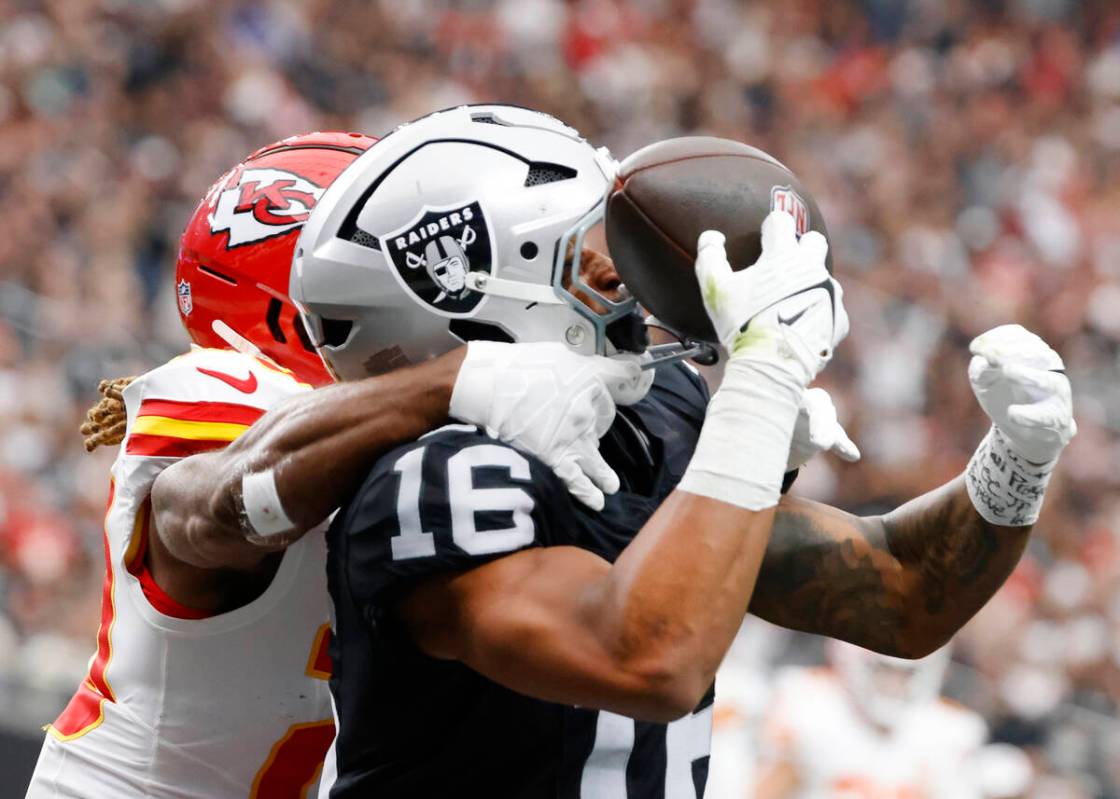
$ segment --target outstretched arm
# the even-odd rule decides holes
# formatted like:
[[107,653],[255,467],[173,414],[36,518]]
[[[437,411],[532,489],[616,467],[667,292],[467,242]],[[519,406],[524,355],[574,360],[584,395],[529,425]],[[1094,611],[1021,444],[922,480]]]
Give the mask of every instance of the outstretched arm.
[[[223,450],[195,455],[172,464],[157,477],[152,490],[152,506],[159,542],[174,559],[199,569],[252,568],[270,553],[282,550],[328,516],[354,488],[372,459],[393,446],[416,437],[446,421],[450,394],[464,352],[458,350],[414,368],[349,384],[339,384],[287,398]],[[253,473],[270,473],[284,514],[291,523],[287,531],[263,536],[248,521],[242,490],[244,476]]]
[[612,564],[577,547],[551,546],[521,551],[468,570],[433,576],[406,593],[396,605],[397,615],[421,650],[434,657],[456,659],[508,687],[546,700],[602,708],[639,718],[665,722],[691,711],[707,690],[746,612],[770,534],[801,396],[847,330],[840,290],[831,284],[824,264],[827,244],[818,233],[796,238],[791,216],[774,211],[762,225],[763,256],[749,269],[732,273],[719,233],[701,235],[697,265],[705,306],[730,355],[723,382],[711,400],[693,457],[677,488],[661,505]]
[[1023,552],[1059,453],[1075,432],[1069,383],[1062,372],[1061,358],[1040,339],[1018,326],[1003,326],[975,339],[969,375],[979,402],[994,424],[962,476],[881,516],[861,518],[821,504],[786,496],[781,504],[750,611],[782,626],[839,638],[887,654],[918,658],[942,645],[974,615],[1007,579]]
[[197,569],[253,569],[271,553],[281,550],[328,517],[355,489],[378,456],[455,418],[485,427],[492,436],[529,450],[557,472],[576,496],[591,506],[603,502],[602,488],[618,481],[597,451],[598,439],[614,417],[613,395],[625,398],[640,374],[636,364],[576,355],[559,344],[504,344],[476,342],[425,363],[385,375],[296,395],[275,406],[226,449],[183,459],[164,470],[154,482],[151,497],[157,535],[153,554],[167,553],[173,561]]
[[973,506],[961,477],[882,516],[859,517],[826,505],[791,496],[783,497],[749,611],[787,628],[839,638],[876,651],[901,657],[920,657],[941,646],[981,608],[1010,575],[1024,550],[1031,526],[1000,527],[984,520]]

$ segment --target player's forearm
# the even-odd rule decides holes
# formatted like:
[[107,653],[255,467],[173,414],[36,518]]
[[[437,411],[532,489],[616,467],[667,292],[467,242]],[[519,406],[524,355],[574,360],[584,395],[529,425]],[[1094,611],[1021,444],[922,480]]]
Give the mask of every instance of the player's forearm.
[[272,468],[285,511],[299,529],[311,527],[323,520],[350,496],[376,460],[388,450],[415,439],[448,421],[449,400],[464,353],[461,349],[412,368],[350,384],[339,384],[299,398],[300,403],[270,428],[262,431],[260,442],[247,442],[246,462],[252,461],[254,469]]
[[752,511],[678,490],[667,499],[614,564],[594,597],[594,606],[586,616],[596,622],[599,635],[620,669],[637,675],[679,715],[692,710],[709,686],[738,629],[752,593],[772,526],[774,509]]
[[[294,397],[269,412],[225,450],[186,459],[163,471],[152,490],[158,532],[173,555],[196,566],[243,565],[268,552],[283,548],[323,520],[348,497],[376,459],[390,448],[414,439],[445,422],[462,349],[417,366],[355,383],[335,385]],[[244,516],[243,477],[248,473],[268,473],[291,528],[272,537],[256,535]]]
[[976,510],[960,477],[905,504],[875,521],[881,524],[887,549],[898,560],[904,576],[905,594],[909,609],[903,638],[910,649],[919,655],[942,646],[993,596],[1014,570],[1027,544],[1032,526],[1006,527],[986,522]]
[[973,508],[961,477],[882,516],[861,518],[827,506],[793,497],[783,499],[749,611],[784,627],[842,639],[873,650],[897,656],[919,657],[942,645],[974,615],[1004,582],[1020,558],[1031,528],[1004,528],[986,523]]

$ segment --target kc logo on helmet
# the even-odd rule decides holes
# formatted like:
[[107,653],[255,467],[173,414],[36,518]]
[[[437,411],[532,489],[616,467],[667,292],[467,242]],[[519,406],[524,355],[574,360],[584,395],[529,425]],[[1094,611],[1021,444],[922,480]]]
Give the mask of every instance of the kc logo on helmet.
[[212,234],[228,231],[228,249],[280,235],[299,227],[306,221],[325,189],[290,171],[268,168],[244,168],[233,172],[216,193],[209,198],[212,210],[208,217]]
[[467,273],[472,272],[492,273],[492,256],[493,248],[489,226],[478,202],[435,209],[425,207],[412,222],[397,230],[380,237],[381,248],[391,262],[400,281],[416,299],[442,315],[453,316],[467,315],[477,307],[484,295],[470,289],[467,284]]
[[811,223],[809,208],[803,199],[789,186],[774,186],[771,191],[771,200],[770,205],[771,211],[778,210],[787,212],[795,219],[796,233],[799,238],[810,229]]

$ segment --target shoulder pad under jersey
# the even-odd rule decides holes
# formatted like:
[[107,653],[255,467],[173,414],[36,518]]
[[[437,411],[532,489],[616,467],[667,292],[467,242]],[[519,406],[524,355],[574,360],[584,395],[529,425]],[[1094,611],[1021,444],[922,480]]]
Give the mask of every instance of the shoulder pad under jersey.
[[311,388],[269,361],[229,350],[196,348],[137,378],[122,391],[127,411],[127,430],[120,456],[163,457],[182,457],[223,447],[240,435],[272,406],[287,397]]

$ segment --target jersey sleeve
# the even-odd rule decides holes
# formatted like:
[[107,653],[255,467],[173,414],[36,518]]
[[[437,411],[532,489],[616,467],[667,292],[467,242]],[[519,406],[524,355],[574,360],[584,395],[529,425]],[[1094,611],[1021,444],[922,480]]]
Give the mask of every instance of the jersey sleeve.
[[351,502],[340,511],[329,534],[331,546],[343,560],[341,566],[352,600],[368,612],[382,609],[419,580],[440,573],[466,570],[520,550],[561,543],[560,536],[576,527],[572,502],[563,484],[545,465],[533,457],[479,433],[476,428],[456,425],[436,432],[388,454],[377,463]]
[[271,407],[285,398],[310,389],[284,370],[264,360],[231,351],[196,348],[133,381],[123,392],[127,413],[127,430],[120,455],[144,458],[179,458],[224,447],[239,436]]

